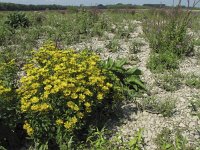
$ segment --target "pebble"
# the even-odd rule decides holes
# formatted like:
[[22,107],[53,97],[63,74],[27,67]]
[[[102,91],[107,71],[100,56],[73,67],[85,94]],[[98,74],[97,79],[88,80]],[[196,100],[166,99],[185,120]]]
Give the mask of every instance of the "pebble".
[[195,127],[196,123],[194,122],[190,122],[189,124],[189,128],[191,128]]

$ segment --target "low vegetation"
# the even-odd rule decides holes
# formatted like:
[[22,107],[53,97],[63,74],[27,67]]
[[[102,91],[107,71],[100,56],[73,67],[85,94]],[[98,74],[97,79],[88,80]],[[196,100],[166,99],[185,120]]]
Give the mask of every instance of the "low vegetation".
[[[126,10],[94,10],[83,7],[71,7],[66,11],[19,12],[0,12],[0,126],[0,149],[59,149],[63,150],[70,149],[100,149],[120,149],[141,150],[145,148],[145,142],[143,134],[144,129],[140,128],[126,140],[110,129],[110,121],[119,119],[119,113],[121,113],[122,106],[132,102],[138,111],[147,111],[170,120],[176,113],[178,100],[173,97],[173,92],[180,90],[182,87],[200,90],[200,76],[193,74],[182,74],[179,70],[181,61],[190,56],[200,57],[199,53],[195,49],[199,44],[199,39],[195,40],[188,30],[198,30],[198,23],[190,24],[190,20],[194,21],[193,14],[190,10],[184,10],[179,7],[171,9],[146,10],[145,12],[128,11],[124,13],[120,12]],[[164,129],[155,140],[158,149],[165,150],[192,150],[184,136],[177,130]],[[146,76],[156,77],[153,85],[164,93],[172,95],[164,98],[154,94],[143,80],[147,82]],[[199,96],[190,102],[191,113],[200,117],[200,110]],[[148,46],[149,41],[151,50],[148,62],[142,62],[139,58],[143,52],[144,47]],[[96,40],[103,43],[103,48],[94,48],[89,44]],[[139,25],[142,25],[144,34],[136,36]],[[126,48],[127,58],[122,58],[121,53]],[[118,8],[130,6],[118,4]],[[135,36],[141,38],[147,41],[139,41]],[[61,9],[55,6],[50,9]],[[19,9],[27,7],[20,5]],[[84,44],[84,48],[78,48]]]

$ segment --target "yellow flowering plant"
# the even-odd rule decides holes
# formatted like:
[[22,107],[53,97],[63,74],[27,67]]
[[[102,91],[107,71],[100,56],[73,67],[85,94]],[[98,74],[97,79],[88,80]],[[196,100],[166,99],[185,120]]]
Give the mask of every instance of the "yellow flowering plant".
[[[25,119],[24,128],[32,138],[41,142],[47,142],[51,139],[55,139],[55,135],[59,133],[60,134],[70,136],[73,132],[81,127],[88,116],[92,114],[93,110],[99,105],[101,105],[112,87],[112,85],[104,74],[105,70],[101,68],[99,56],[86,50],[79,52],[70,49],[62,50],[57,49],[53,43],[48,43],[42,47],[37,51],[33,52],[33,56],[23,69],[26,75],[20,79],[20,88],[18,89],[18,93],[21,99],[20,102],[20,107]],[[65,136],[63,140],[67,140]]]

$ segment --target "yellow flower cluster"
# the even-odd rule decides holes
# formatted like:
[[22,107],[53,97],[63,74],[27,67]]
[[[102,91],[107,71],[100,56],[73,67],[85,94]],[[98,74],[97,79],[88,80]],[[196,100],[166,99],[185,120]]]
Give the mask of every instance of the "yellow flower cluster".
[[24,126],[23,124],[23,129],[25,129],[26,130],[28,135],[31,136],[33,134],[34,130],[33,129],[27,121],[26,120]]
[[[92,106],[98,103],[101,103],[112,86],[107,80],[98,64],[100,60],[99,56],[98,56],[87,51],[77,52],[73,50],[60,50],[56,48],[53,44],[42,46],[37,53],[36,51],[32,60],[31,59],[29,64],[25,65],[24,70],[26,74],[21,80],[21,86],[18,90],[18,92],[21,96],[21,111],[25,113],[30,112],[40,112],[49,111],[66,112],[66,115],[57,116],[54,118],[60,118],[54,121],[58,125],[63,125],[67,129],[73,128],[80,119],[83,119],[86,114],[92,111]],[[63,106],[61,108],[57,106]]]
[[1,80],[0,83],[0,95],[4,94],[11,91],[11,88],[5,88],[7,87],[3,86]]

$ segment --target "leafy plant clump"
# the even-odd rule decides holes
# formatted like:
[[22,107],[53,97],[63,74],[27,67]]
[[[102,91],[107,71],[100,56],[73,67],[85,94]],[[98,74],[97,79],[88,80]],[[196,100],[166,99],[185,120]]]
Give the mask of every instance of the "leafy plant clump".
[[164,128],[161,132],[157,137],[155,140],[156,143],[158,147],[158,150],[187,150],[194,150],[194,147],[188,146],[188,141],[183,136],[179,130],[175,131],[173,131],[167,128]]
[[10,27],[15,29],[21,27],[25,28],[29,27],[31,23],[29,19],[26,15],[25,13],[20,12],[17,12],[9,14],[6,21],[5,20],[5,24],[9,25]]
[[200,89],[200,77],[195,75],[190,75],[192,76],[188,76],[185,82],[187,86],[192,87],[199,89]]
[[197,116],[200,118],[200,97],[198,94],[194,99],[190,101],[190,106],[192,110],[192,115],[196,115]]
[[192,54],[194,50],[193,48],[193,44],[192,39],[187,33],[187,29],[191,16],[190,11],[185,12],[180,8],[179,7],[172,10],[168,10],[154,11],[143,23],[144,31],[150,43],[150,45],[152,49],[151,55],[148,66],[152,71],[161,72],[165,70],[173,70],[177,68],[179,63],[179,60],[185,56],[188,55]]
[[183,77],[184,79],[183,75],[180,74],[180,72],[167,72],[161,75],[158,75],[157,84],[159,86],[167,91],[175,91],[179,89],[180,89],[180,86],[181,88]]
[[87,141],[87,145],[85,144],[81,144],[78,149],[89,149],[94,150],[98,149],[101,150],[105,149],[122,150],[126,149],[135,150],[142,150],[144,146],[143,129],[139,129],[139,130],[135,132],[134,136],[128,141],[126,142],[121,139],[118,135],[116,135],[110,139],[109,136],[109,132],[107,129],[103,128],[100,130],[98,128],[96,129],[92,129],[86,141]]
[[69,141],[71,137],[76,136],[78,131],[83,128],[86,124],[90,124],[89,122],[91,117],[94,116],[96,111],[100,112],[103,109],[109,113],[110,106],[115,101],[116,93],[121,94],[122,90],[126,90],[130,94],[136,94],[141,89],[145,87],[138,76],[142,73],[137,69],[130,69],[128,70],[123,68],[125,61],[119,61],[115,62],[110,59],[104,63],[100,60],[99,56],[88,51],[76,52],[73,50],[60,50],[55,47],[54,44],[47,44],[42,47],[36,52],[34,52],[32,60],[30,60],[28,64],[25,65],[24,70],[26,75],[20,79],[21,85],[18,90],[21,100],[21,111],[24,116],[24,128],[29,136],[34,140],[36,146],[49,147],[50,141],[54,141],[53,145],[61,146]]
[[153,113],[157,113],[161,114],[165,117],[169,117],[173,116],[173,115],[175,112],[175,101],[174,99],[169,97],[164,100],[160,101],[154,97],[148,97],[150,98],[146,98],[142,103],[143,104],[143,108]]

